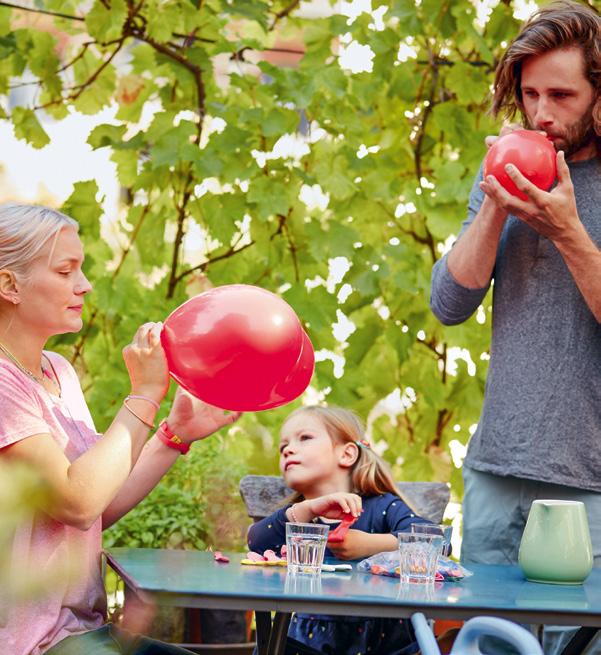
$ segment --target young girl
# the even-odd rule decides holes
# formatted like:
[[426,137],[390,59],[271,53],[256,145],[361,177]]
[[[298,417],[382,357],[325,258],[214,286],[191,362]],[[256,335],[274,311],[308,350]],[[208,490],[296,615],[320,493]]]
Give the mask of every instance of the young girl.
[[155,416],[170,384],[166,359],[160,344],[160,323],[143,324],[123,352],[132,392],[122,401],[114,420],[102,436],[96,432],[76,374],[69,362],[58,354],[44,350],[45,342],[53,335],[76,332],[82,328],[82,308],[91,286],[81,269],[84,255],[75,220],[43,206],[0,206],[0,459],[9,466],[23,463],[34,469],[48,486],[48,502],[44,509],[17,527],[11,544],[13,576],[25,569],[44,579],[53,574],[53,587],[32,601],[11,601],[5,584],[0,593],[0,643],[10,655],[61,655],[92,652],[96,655],[190,653],[184,650],[141,637],[131,637],[106,624],[106,598],[101,573],[101,531],[122,517],[150,492],[173,463],[195,441],[204,438],[239,417],[213,408],[179,390],[166,420],[156,429]]
[[[396,532],[409,531],[411,523],[428,522],[418,516],[401,497],[386,463],[372,451],[365,438],[362,424],[352,412],[340,408],[313,406],[298,409],[287,418],[282,428],[280,443],[280,469],[287,485],[296,492],[288,499],[286,507],[250,527],[248,533],[248,548],[261,553],[268,548],[277,551],[285,544],[285,522],[333,521],[348,512],[357,518],[342,543],[329,543],[325,554],[347,560],[361,559],[383,551],[391,551],[397,548]],[[299,642],[319,653],[342,655],[408,655],[417,651],[410,623],[404,620],[349,617],[295,615],[289,629],[290,646]],[[288,648],[292,654],[300,649]]]

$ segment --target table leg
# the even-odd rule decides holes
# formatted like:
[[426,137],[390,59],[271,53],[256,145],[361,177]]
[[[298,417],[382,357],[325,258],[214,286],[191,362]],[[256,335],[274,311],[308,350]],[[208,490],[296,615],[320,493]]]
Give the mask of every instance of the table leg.
[[288,630],[291,618],[291,614],[289,613],[276,612],[272,626],[268,650],[268,655],[285,655],[286,643]]
[[572,638],[565,647],[560,655],[580,655],[591,642],[597,634],[599,628],[595,627],[581,627]]
[[259,655],[267,655],[271,635],[272,625],[270,612],[257,611],[255,612],[256,624],[256,628],[257,648]]
[[291,618],[291,613],[276,612],[272,623],[270,612],[255,612],[256,624],[257,648],[259,655],[284,655],[286,647],[287,634]]

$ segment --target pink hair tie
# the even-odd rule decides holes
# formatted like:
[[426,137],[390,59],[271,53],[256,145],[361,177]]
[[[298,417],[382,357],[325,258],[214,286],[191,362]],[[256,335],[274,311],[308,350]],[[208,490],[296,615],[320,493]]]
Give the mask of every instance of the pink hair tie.
[[131,399],[142,400],[143,400],[150,403],[151,404],[158,410],[160,409],[160,404],[156,401],[153,399],[146,396],[140,395],[134,395],[130,394],[126,397],[126,401]]
[[371,446],[369,442],[365,439],[360,439],[362,440],[357,440],[355,443],[358,445],[371,450]]

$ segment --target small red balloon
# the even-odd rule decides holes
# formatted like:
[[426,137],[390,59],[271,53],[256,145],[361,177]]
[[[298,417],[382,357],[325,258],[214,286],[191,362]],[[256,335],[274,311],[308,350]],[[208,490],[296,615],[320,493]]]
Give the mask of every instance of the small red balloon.
[[524,200],[528,200],[528,196],[519,190],[505,170],[505,166],[511,162],[526,178],[539,188],[546,191],[550,188],[557,176],[556,163],[556,152],[552,143],[548,138],[536,132],[527,130],[517,130],[497,139],[487,153],[484,164],[484,178],[492,174],[509,193]]
[[173,311],[165,321],[161,335],[161,341],[165,351],[171,376],[187,391],[206,402],[224,409],[236,411],[255,411],[272,407],[288,402],[298,395],[299,380],[306,377],[305,334],[295,313],[285,301],[273,293],[252,285],[227,285],[209,290],[189,300]]

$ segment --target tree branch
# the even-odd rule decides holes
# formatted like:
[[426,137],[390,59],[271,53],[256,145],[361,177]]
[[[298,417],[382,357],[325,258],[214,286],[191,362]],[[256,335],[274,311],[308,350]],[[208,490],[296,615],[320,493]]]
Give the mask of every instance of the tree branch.
[[250,242],[236,249],[236,243],[232,246],[224,253],[209,259],[201,264],[191,268],[187,269],[179,274],[176,279],[176,283],[180,281],[185,277],[194,272],[199,271],[204,272],[210,265],[222,260],[226,259],[239,253],[256,243],[252,239]]
[[84,22],[85,18],[73,15],[65,14],[60,12],[56,12],[52,11],[17,5],[13,3],[8,2],[0,1],[0,6],[11,8],[27,12],[52,16],[66,19],[71,20]]
[[273,22],[268,31],[272,31],[276,26],[279,21],[286,17],[300,4],[300,0],[293,0],[289,5],[279,12],[275,13],[275,17]]
[[[184,226],[186,215],[186,208],[191,192],[188,188],[185,188],[183,193],[182,202],[177,209],[177,230],[173,250],[167,294],[168,299],[173,298],[175,292],[175,288],[180,278],[177,273],[177,269],[180,251],[185,233]],[[184,186],[187,187],[192,174],[188,173],[188,180]]]
[[107,68],[123,46],[123,44],[128,35],[124,34],[118,41],[118,45],[105,62],[83,83],[70,88],[68,90],[77,92],[71,94],[66,97],[61,96],[61,98],[54,100],[48,102],[34,107],[34,111],[58,104],[68,101],[74,101],[78,99],[87,88],[93,84],[102,72]]

